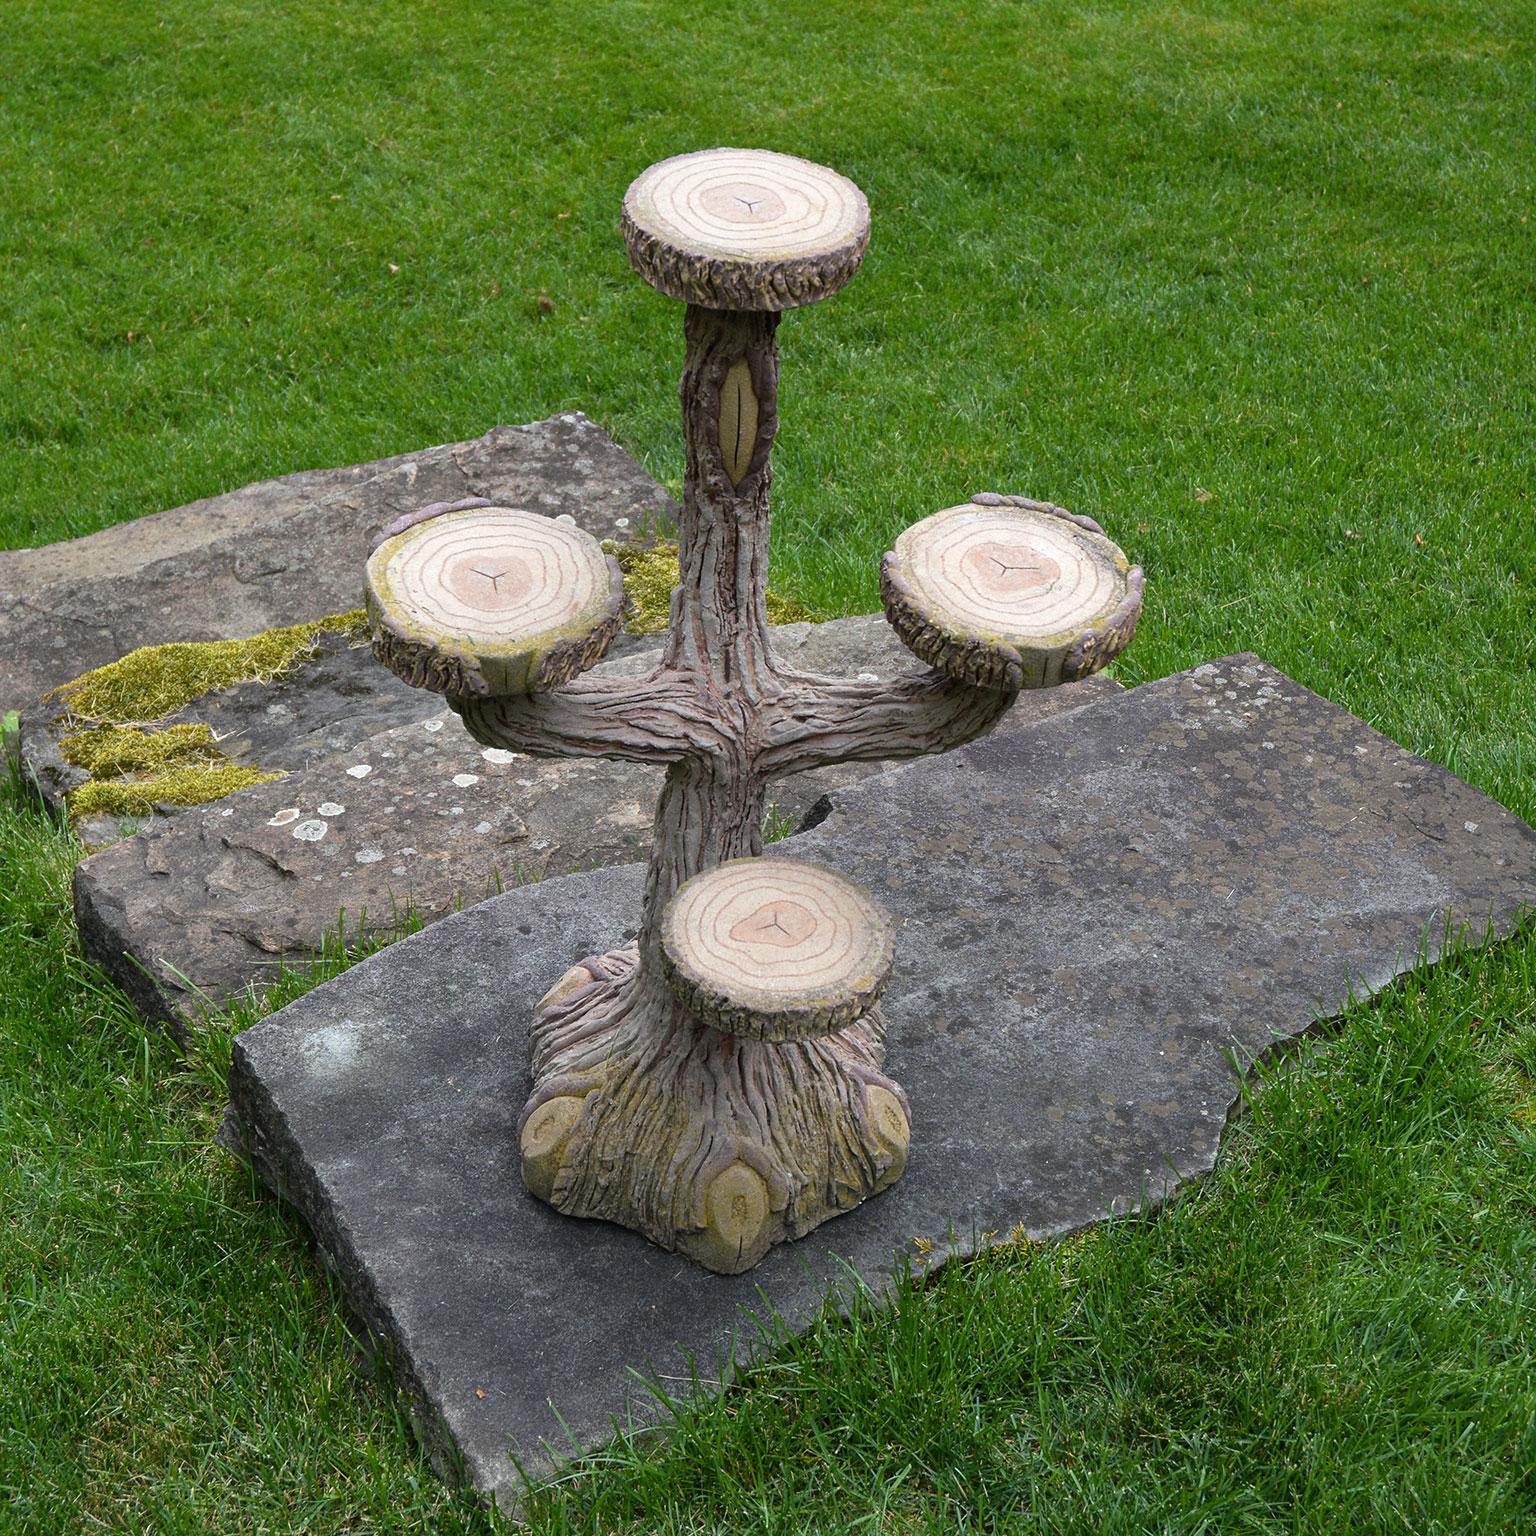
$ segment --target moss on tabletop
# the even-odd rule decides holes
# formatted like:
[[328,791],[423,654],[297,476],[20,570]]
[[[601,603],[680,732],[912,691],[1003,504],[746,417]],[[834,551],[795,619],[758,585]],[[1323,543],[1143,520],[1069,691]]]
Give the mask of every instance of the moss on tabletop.
[[283,773],[236,762],[219,749],[210,727],[201,721],[158,726],[166,716],[205,695],[246,682],[271,680],[311,655],[321,634],[337,633],[361,640],[366,634],[366,616],[360,609],[301,624],[275,628],[244,639],[204,642],[178,642],[142,648],[66,683],[48,696],[61,706],[57,718],[77,727],[59,740],[62,757],[90,774],[88,780],[66,795],[71,826],[92,815],[145,816],[159,804],[187,807],[210,803],[244,788],[283,777]]

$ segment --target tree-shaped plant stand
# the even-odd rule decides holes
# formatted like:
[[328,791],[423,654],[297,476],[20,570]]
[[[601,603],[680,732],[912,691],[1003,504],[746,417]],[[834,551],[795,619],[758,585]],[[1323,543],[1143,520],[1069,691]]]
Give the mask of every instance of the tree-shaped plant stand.
[[857,271],[868,239],[868,205],[854,184],[824,167],[771,152],[716,150],[669,159],[643,172],[626,193],[622,226],[633,267],[664,294],[687,303],[681,397],[687,456],[679,541],[681,570],[661,663],[642,679],[580,678],[612,638],[619,608],[619,573],[580,530],[477,501],[427,509],[385,531],[367,566],[377,654],[408,680],[444,692],[478,742],[539,755],[609,756],[665,766],[637,943],[573,967],[541,1000],[532,1022],[532,1092],[519,1122],[525,1183],[562,1213],[615,1221],[727,1274],[895,1182],[907,1161],[911,1108],[884,1069],[884,1031],[876,1002],[893,962],[892,926],[868,895],[838,875],[792,858],[760,858],[767,786],[773,778],[844,761],[898,759],[945,751],[986,732],[1025,686],[1049,686],[1092,673],[1128,642],[1140,606],[1141,576],[1092,521],[1023,499],[982,495],[907,529],[881,570],[887,614],[904,641],[934,669],[922,676],[870,683],[799,673],[772,654],[765,609],[771,448],[777,428],[778,312],[830,296]]

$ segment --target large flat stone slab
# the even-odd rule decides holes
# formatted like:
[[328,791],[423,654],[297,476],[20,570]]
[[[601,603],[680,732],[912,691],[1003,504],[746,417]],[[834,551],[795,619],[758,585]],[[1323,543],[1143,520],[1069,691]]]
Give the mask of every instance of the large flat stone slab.
[[360,465],[289,475],[131,521],[75,540],[33,549],[0,551],[0,709],[19,707],[44,691],[140,646],[171,641],[236,638],[360,606],[361,574],[371,536],[394,517],[436,500],[482,495],[555,516],[567,513],[598,538],[620,536],[674,510],[666,491],[590,419],[572,412],[543,422],[494,428],[483,437]]
[[231,1076],[232,1116],[264,1180],[301,1210],[364,1323],[387,1341],[428,1443],[461,1463],[476,1486],[515,1498],[511,1445],[536,1477],[574,1442],[592,1447],[644,1399],[629,1372],[655,1370],[675,1388],[692,1358],[706,1384],[754,1352],[765,1298],[792,1328],[814,1315],[847,1261],[880,1288],[918,1237],[965,1252],[997,1233],[1054,1234],[1160,1199],[1209,1170],[1236,1084],[1228,1053],[1245,1063],[1413,965],[1422,940],[1437,954],[1449,920],[1504,934],[1536,897],[1536,832],[1489,799],[1249,656],[1220,661],[838,792],[824,821],[779,849],[860,878],[904,921],[887,1002],[891,1070],[912,1095],[913,1158],[896,1188],[732,1279],[709,1275],[617,1228],[561,1218],[520,1189],[514,1124],[527,1088],[526,1021],[534,1001],[567,964],[634,934],[642,871],[632,866],[571,877],[498,897],[380,954],[238,1037]]
[[[425,924],[505,889],[577,870],[632,862],[646,854],[662,772],[653,767],[601,760],[538,760],[476,745],[438,697],[397,684],[372,691],[375,678],[393,678],[363,650],[339,673],[367,691],[351,696],[336,681],[346,653],[330,647],[301,675],[208,698],[224,707],[216,728],[231,755],[294,770],[290,776],[147,825],[135,835],[81,861],[74,876],[75,910],[85,952],[127,991],[144,1017],[180,1027],[209,1004],[271,979],[283,961],[295,962],[342,929],[354,938],[395,927],[408,908]],[[793,665],[843,675],[890,675],[923,669],[879,615],[774,629],[775,646]],[[786,779],[774,787],[774,815],[781,825],[795,826],[825,793],[880,771],[879,764],[848,764]],[[1010,730],[1117,690],[1102,676],[1066,688],[1024,696],[999,729]],[[597,671],[635,673],[655,664],[660,651],[648,648],[603,664]],[[293,728],[316,697],[333,713],[302,733]],[[400,722],[361,736],[356,724],[393,715]],[[302,751],[320,751],[319,760],[303,767]]]

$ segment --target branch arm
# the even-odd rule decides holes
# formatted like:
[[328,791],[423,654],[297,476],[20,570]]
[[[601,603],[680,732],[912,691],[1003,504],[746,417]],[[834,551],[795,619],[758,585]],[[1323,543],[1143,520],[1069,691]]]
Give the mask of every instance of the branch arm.
[[719,718],[687,679],[661,671],[639,678],[578,678],[558,688],[536,694],[489,698],[449,697],[448,701],[476,742],[543,757],[599,757],[665,765],[691,755],[720,751],[722,736]]
[[833,678],[798,677],[764,716],[753,766],[765,776],[777,776],[842,762],[904,759],[948,751],[986,733],[1016,700],[1017,689],[988,689],[934,672],[871,683]]

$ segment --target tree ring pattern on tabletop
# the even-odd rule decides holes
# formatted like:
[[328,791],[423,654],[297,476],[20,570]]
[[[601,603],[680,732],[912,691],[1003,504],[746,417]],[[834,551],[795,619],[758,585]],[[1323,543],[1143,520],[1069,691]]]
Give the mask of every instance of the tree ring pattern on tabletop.
[[894,927],[882,908],[860,886],[829,870],[796,860],[757,857],[729,860],[683,883],[662,916],[661,945],[664,968],[675,993],[699,1020],[733,1035],[768,1041],[799,1039],[828,1034],[857,1020],[879,999],[894,960]]
[[723,310],[779,311],[814,302],[839,290],[859,268],[869,237],[869,208],[863,194],[852,182],[829,168],[796,157],[769,151],[721,148],[672,157],[649,167],[634,180],[624,198],[622,229],[633,268],[662,293],[675,299]]
[[556,686],[593,664],[611,642],[622,612],[622,575],[594,538],[578,527],[521,509],[486,505],[451,508],[411,523],[381,541],[366,564],[366,591],[376,654],[407,682],[451,695],[503,696]]
[[987,495],[941,511],[905,529],[882,565],[882,592],[888,617],[905,643],[929,665],[982,686],[1038,688],[1072,681],[1099,669],[1129,643],[1142,603],[1143,575],[1091,519],[1077,517],[1047,503]]

